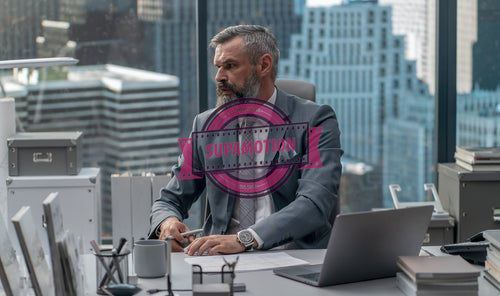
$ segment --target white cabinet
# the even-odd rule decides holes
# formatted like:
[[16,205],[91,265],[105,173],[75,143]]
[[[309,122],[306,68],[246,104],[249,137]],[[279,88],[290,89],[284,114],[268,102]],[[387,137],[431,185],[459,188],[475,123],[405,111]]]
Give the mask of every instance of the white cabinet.
[[[12,240],[17,242],[17,238],[14,229],[10,220],[15,213],[23,206],[30,206],[34,221],[38,225],[39,237],[41,238],[44,250],[49,251],[46,231],[43,226],[43,210],[42,201],[52,192],[58,192],[61,206],[63,213],[63,222],[64,228],[70,231],[80,238],[83,253],[90,253],[90,240],[96,240],[99,244],[100,240],[101,215],[100,184],[100,168],[82,168],[78,175],[44,176],[12,176],[7,178],[7,185],[8,195],[7,199],[9,227],[9,234]],[[20,248],[18,243],[14,243],[17,254],[21,254]]]

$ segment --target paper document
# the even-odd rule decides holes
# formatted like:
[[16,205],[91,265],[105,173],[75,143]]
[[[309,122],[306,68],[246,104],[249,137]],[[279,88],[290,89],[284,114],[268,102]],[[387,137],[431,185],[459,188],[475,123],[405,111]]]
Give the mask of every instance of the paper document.
[[309,262],[293,257],[284,252],[275,252],[265,253],[259,252],[253,253],[249,253],[232,255],[206,256],[198,256],[186,257],[184,260],[190,265],[196,264],[202,267],[203,272],[220,272],[222,267],[225,263],[223,259],[224,258],[229,262],[234,262],[239,255],[238,263],[236,265],[236,271],[253,271],[278,268],[281,267],[309,264]]

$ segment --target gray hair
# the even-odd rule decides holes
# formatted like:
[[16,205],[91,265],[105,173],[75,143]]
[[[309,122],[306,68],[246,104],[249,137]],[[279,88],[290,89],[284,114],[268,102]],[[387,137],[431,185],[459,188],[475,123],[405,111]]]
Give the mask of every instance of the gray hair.
[[210,43],[211,47],[215,48],[219,45],[229,41],[236,37],[241,36],[243,39],[244,49],[248,55],[251,64],[255,65],[260,57],[265,54],[270,54],[273,60],[272,70],[271,71],[271,77],[273,81],[276,79],[278,71],[278,63],[280,55],[277,39],[269,29],[262,26],[254,25],[240,25],[236,26],[231,26],[223,30],[213,37]]

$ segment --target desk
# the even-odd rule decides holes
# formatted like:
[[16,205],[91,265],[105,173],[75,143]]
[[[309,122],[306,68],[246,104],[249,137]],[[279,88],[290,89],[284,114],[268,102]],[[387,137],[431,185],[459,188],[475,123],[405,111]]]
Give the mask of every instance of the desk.
[[[264,270],[266,271],[248,272],[240,272],[236,274],[235,282],[242,282],[246,284],[246,292],[242,293],[235,293],[236,296],[242,296],[253,295],[258,296],[273,295],[309,295],[313,296],[332,295],[373,295],[388,296],[392,295],[405,296],[397,287],[395,277],[318,288],[287,279],[273,274],[272,270]],[[185,254],[181,253],[172,253],[172,277],[171,277],[173,289],[191,289],[191,269],[190,265],[184,262]],[[325,252],[324,248],[321,250],[287,250],[286,252],[292,256],[305,260],[313,264],[322,263]],[[148,279],[138,278],[138,284],[143,290],[138,295],[147,295],[146,289],[157,288],[162,289],[166,288],[166,278]],[[497,295],[500,293],[481,276],[479,279],[479,295],[483,296]],[[92,255],[84,255],[86,269],[91,275],[95,274],[95,261]],[[87,279],[86,285],[90,295],[95,295],[95,277],[89,276]],[[176,295],[192,295],[192,292],[175,292]],[[160,292],[152,295],[164,296],[166,292]]]

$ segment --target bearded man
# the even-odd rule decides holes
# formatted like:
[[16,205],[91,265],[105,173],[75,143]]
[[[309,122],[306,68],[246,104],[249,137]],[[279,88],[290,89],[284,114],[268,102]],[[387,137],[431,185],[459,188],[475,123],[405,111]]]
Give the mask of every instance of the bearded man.
[[[308,144],[310,129],[288,128],[280,134],[281,138],[273,139],[273,149],[268,149],[266,155],[256,153],[248,163],[269,163],[269,167],[238,168],[224,173],[238,181],[247,182],[253,178],[264,184],[279,169],[286,170],[286,177],[278,183],[278,188],[253,196],[245,196],[232,193],[216,182],[215,175],[206,172],[195,178],[181,178],[181,171],[186,162],[185,155],[181,155],[177,164],[173,166],[171,182],[161,190],[160,197],[154,202],[151,213],[149,239],[173,237],[172,251],[185,251],[188,255],[206,254],[210,255],[239,253],[253,248],[265,250],[282,246],[289,248],[326,248],[332,227],[331,218],[332,209],[339,209],[338,192],[341,174],[341,157],[343,152],[340,146],[340,133],[335,113],[330,106],[316,104],[281,91],[275,85],[278,70],[279,52],[277,40],[268,28],[254,25],[231,26],[214,36],[210,44],[215,50],[213,64],[218,69],[215,78],[217,82],[217,109],[209,110],[195,116],[191,137],[202,130],[220,108],[227,105],[247,102],[243,98],[256,98],[264,106],[274,106],[287,121],[289,127],[296,123],[305,123],[310,128],[319,128],[320,136],[316,146],[321,166],[305,169],[297,165],[275,167],[282,160],[306,159],[312,147]],[[205,189],[210,211],[204,224],[205,235],[201,237],[188,236],[189,246],[184,249],[179,242],[186,240],[181,234],[190,230],[182,221],[188,217],[188,210]],[[271,143],[269,139],[275,135],[268,121],[257,119],[255,124],[270,128],[259,134],[260,138],[244,139],[241,131],[235,140],[241,143]],[[210,161],[201,144],[192,148],[191,166],[205,168]],[[246,131],[254,131],[237,118],[234,128]],[[276,148],[274,140],[278,143],[294,143],[292,149]],[[244,156],[237,152],[241,164]],[[284,140],[293,138],[293,142]]]

